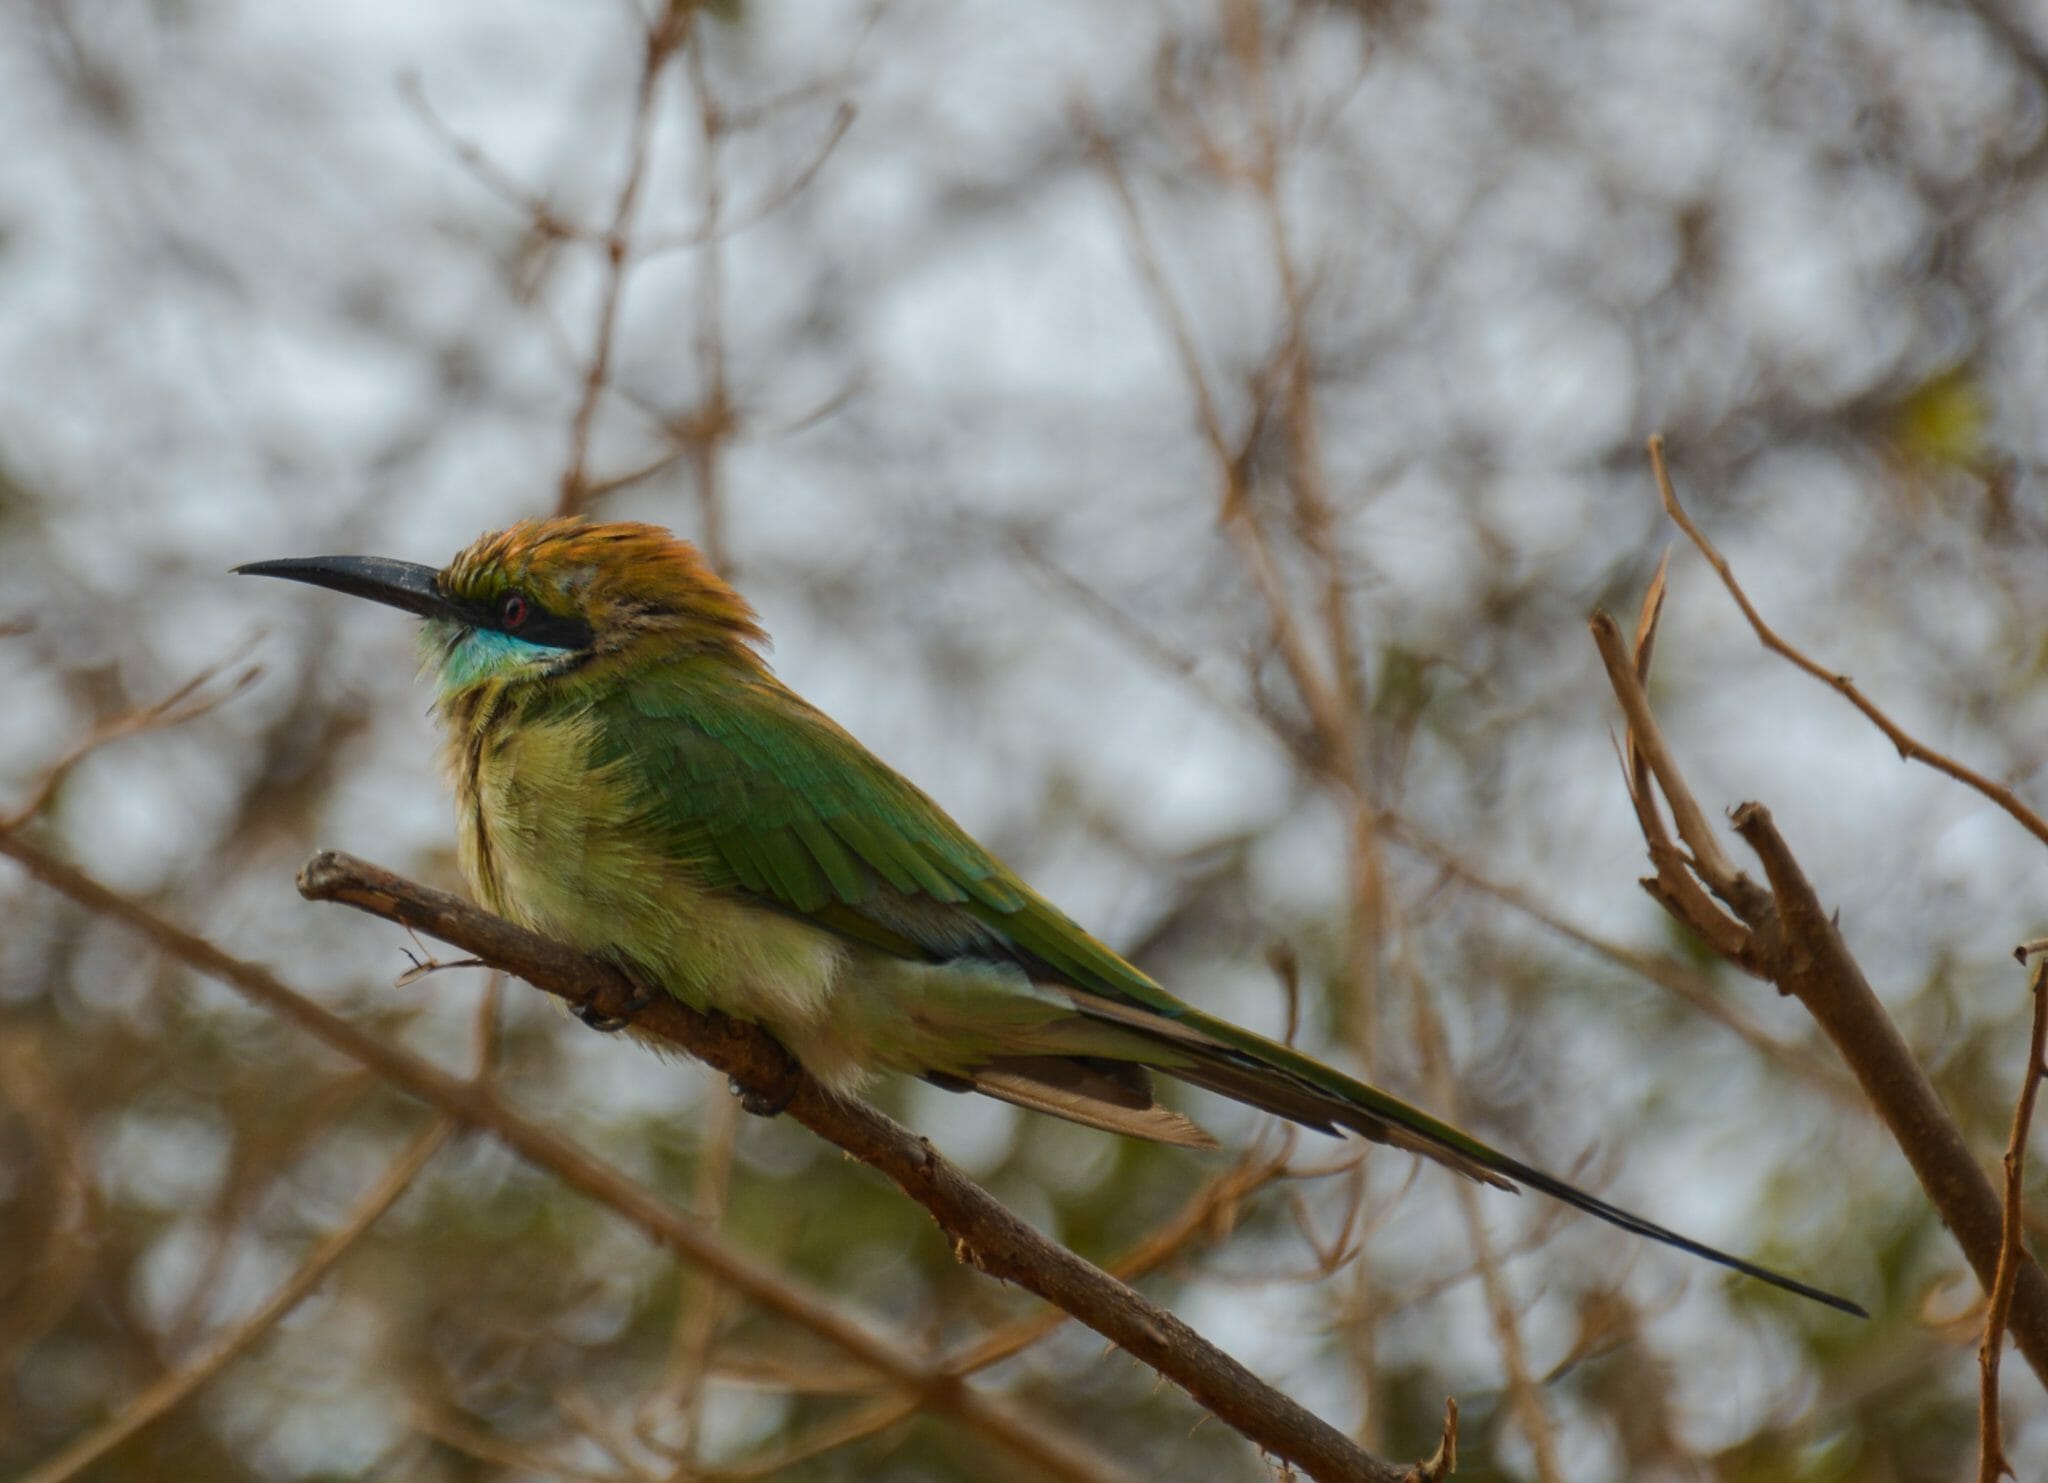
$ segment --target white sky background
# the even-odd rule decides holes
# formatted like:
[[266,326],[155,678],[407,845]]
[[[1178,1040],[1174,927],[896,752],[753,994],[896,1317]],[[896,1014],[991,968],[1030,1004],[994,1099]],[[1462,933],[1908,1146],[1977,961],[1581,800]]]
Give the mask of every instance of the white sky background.
[[[1449,0],[1369,35],[1339,8],[1308,23],[1275,83],[1285,117],[1305,124],[1284,195],[1326,382],[1319,408],[1365,651],[1433,657],[1444,706],[1413,746],[1404,813],[1584,926],[1648,946],[1664,942],[1608,737],[1616,722],[1581,620],[1596,601],[1629,610],[1665,542],[1639,443],[1664,427],[1695,506],[1780,629],[1863,683],[1920,737],[2037,791],[2044,706],[2017,611],[2048,611],[2038,544],[2043,192],[2028,176],[1987,204],[1971,181],[2043,149],[2044,94],[1963,12],[1910,6],[1606,5],[1554,13]],[[23,492],[0,502],[0,618],[35,613],[36,634],[0,645],[0,777],[19,788],[91,720],[89,694],[51,668],[107,666],[125,693],[148,698],[263,631],[264,683],[200,725],[96,758],[63,803],[66,848],[120,886],[159,889],[251,956],[383,939],[290,896],[298,839],[216,901],[178,878],[194,840],[221,829],[264,734],[309,668],[369,716],[313,829],[319,839],[402,867],[445,850],[450,826],[402,621],[223,573],[245,559],[355,549],[426,561],[554,500],[601,280],[589,247],[536,245],[407,99],[414,82],[446,125],[570,221],[602,223],[616,191],[638,52],[630,9],[588,0],[319,6],[105,3],[12,8],[0,41],[0,467]],[[1080,918],[1120,942],[1147,930],[1202,851],[1249,836],[1239,954],[1171,959],[1182,992],[1270,1027],[1280,1011],[1258,949],[1277,936],[1314,948],[1343,895],[1340,828],[1266,735],[1159,673],[1030,570],[1020,537],[1125,606],[1242,703],[1258,609],[1224,540],[1183,373],[1143,291],[1113,196],[1073,135],[1072,104],[1087,99],[1118,144],[1234,430],[1281,321],[1269,247],[1248,195],[1201,175],[1152,87],[1162,37],[1214,41],[1208,6],[749,4],[744,28],[713,28],[713,88],[731,109],[784,99],[720,157],[729,216],[749,222],[856,110],[816,180],[724,243],[723,335],[746,434],[724,468],[729,563],[775,633],[777,668]],[[1909,768],[1840,701],[1764,658],[1701,562],[1679,550],[1659,653],[1666,720],[1708,808],[1768,801],[1889,1001],[1911,1002],[1939,966],[1963,987],[1908,1021],[1933,1035],[2024,1024],[2009,944],[2040,931],[2043,856],[1973,796]],[[1803,1097],[1732,1091],[1768,1076],[1711,1026],[1669,1031],[1662,1002],[1492,907],[1417,928],[1432,977],[1469,973],[1467,929],[1587,976],[1539,1005],[1458,983],[1444,1009],[1469,1075],[1514,1071],[1541,1121],[1486,1130],[1556,1168],[1596,1144],[1624,1201],[1714,1242],[1759,1251],[1766,1183],[1810,1180],[1811,1203],[1774,1199],[1773,1260],[1854,1292],[1868,1255],[1845,1225],[1915,1199],[1889,1146]],[[1997,543],[1942,497],[1896,498],[1867,441],[1884,408],[1958,361],[1991,388],[1991,440],[2017,460],[2021,533]],[[1550,1253],[1514,1265],[1539,1358],[1568,1345],[1573,1312],[1554,1272],[1630,1264],[1632,1292],[1688,1294],[1655,1328],[1660,1353],[1712,1352],[1717,1373],[1765,1374],[1770,1335],[1728,1307],[1712,1274],[1576,1223]],[[637,268],[626,289],[616,379],[635,402],[676,413],[701,391],[701,251],[672,250]],[[1196,1287],[1189,1316],[1342,1422],[1354,1396],[1237,1287]],[[584,1036],[564,1064],[592,1126],[685,1106],[698,1089],[670,1067]],[[703,157],[671,85],[635,234],[646,243],[698,226]],[[1498,1384],[1495,1349],[1469,1289],[1426,1330],[1464,1385]],[[1696,1441],[1737,1441],[1774,1400],[1703,1376],[1681,1388]],[[1427,1262],[1456,1220],[1430,1173],[1380,1239],[1390,1266]],[[663,451],[646,415],[610,400],[593,448],[600,478]],[[654,480],[603,509],[702,533],[687,480]],[[361,1420],[273,1436],[280,1474],[330,1465]],[[2016,1465],[2048,1470],[2048,1422],[2018,1365]],[[1616,1457],[1598,1416],[1567,1416],[1570,1453],[1596,1478]],[[361,954],[308,956],[309,986],[361,994]],[[1789,1038],[1806,1027],[1762,988],[1730,983],[1747,1011]],[[208,1177],[202,1132],[110,1132],[116,1150],[167,1137]],[[470,1001],[453,991],[418,1034],[459,1045]],[[964,1158],[1002,1131],[956,1109]],[[1413,1091],[1394,1033],[1384,1074]],[[1241,146],[1240,116],[1216,107],[1218,136]]]

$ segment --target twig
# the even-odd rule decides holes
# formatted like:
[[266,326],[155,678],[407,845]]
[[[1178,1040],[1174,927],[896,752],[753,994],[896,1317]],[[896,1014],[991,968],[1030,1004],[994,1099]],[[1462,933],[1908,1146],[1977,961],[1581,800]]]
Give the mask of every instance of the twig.
[[[2017,1277],[2023,1259],[2023,1180],[2026,1144],[2041,1081],[2048,1068],[2048,957],[2035,962],[2028,976],[2033,1008],[2028,1058],[2003,1162],[2005,1181],[2001,1240],[1996,1273],[1986,1308],[1984,1332],[1979,1351],[1980,1377],[1980,1436],[1979,1483],[1993,1483],[2013,1471],[2003,1452],[1999,1411],[1999,1365]],[[2017,955],[2025,962],[2025,948]]]
[[201,1357],[151,1384],[109,1421],[16,1481],[20,1483],[65,1483],[185,1400],[271,1329],[312,1292],[355,1243],[396,1203],[456,1129],[455,1119],[443,1115],[416,1137],[358,1202],[348,1219],[315,1246],[291,1277],[259,1309],[214,1342]]
[[1670,809],[1681,840],[1691,852],[1690,860],[1683,861],[1714,894],[1735,907],[1732,899],[1740,874],[1722,846],[1684,778],[1652,712],[1633,648],[1623,643],[1618,623],[1605,611],[1596,611],[1589,621],[1599,653],[1628,723],[1625,751],[1628,758],[1653,776]]
[[[1234,1166],[1210,1177],[1172,1218],[1104,1268],[1122,1281],[1131,1282],[1173,1260],[1204,1234],[1218,1235],[1233,1219],[1237,1205],[1276,1178],[1293,1175],[1286,1163],[1291,1137],[1271,1154],[1247,1155]],[[738,1480],[778,1476],[801,1461],[886,1431],[916,1411],[916,1396],[892,1392],[871,1396],[866,1403],[756,1457],[702,1475],[707,1480]],[[1009,1359],[1056,1330],[1073,1316],[1056,1307],[1023,1315],[949,1351],[939,1367],[962,1377]],[[801,1377],[776,1376],[779,1389],[841,1394],[868,1388],[846,1374],[820,1374],[814,1370]]]
[[[1169,286],[1160,254],[1113,147],[1085,103],[1074,106],[1075,124],[1119,203],[1136,270],[1173,345],[1194,398],[1197,423],[1217,470],[1217,520],[1257,591],[1285,671],[1311,726],[1316,745],[1307,765],[1336,792],[1346,820],[1346,928],[1341,944],[1342,1026],[1345,1041],[1369,1076],[1378,1057],[1380,953],[1391,919],[1375,785],[1367,745],[1369,719],[1363,672],[1354,652],[1348,594],[1322,463],[1307,338],[1307,301],[1294,266],[1277,184],[1279,143],[1257,6],[1235,0],[1224,9],[1225,30],[1254,97],[1260,158],[1250,169],[1225,166],[1225,179],[1251,182],[1258,192],[1287,319],[1271,372],[1254,378],[1255,412],[1241,440],[1230,439],[1186,313]],[[1320,578],[1321,653],[1298,614],[1250,483],[1252,456],[1258,449],[1268,382],[1284,388],[1280,406],[1289,454],[1289,483],[1301,546]],[[1344,1334],[1359,1373],[1367,1416],[1375,1418],[1376,1306],[1369,1263],[1354,1268],[1353,1316]]]
[[0,1033],[0,1105],[12,1113],[49,1172],[47,1191],[30,1194],[25,1206],[41,1220],[40,1240],[0,1288],[0,1300],[14,1309],[0,1338],[0,1374],[19,1374],[18,1359],[61,1322],[87,1286],[109,1230],[90,1153],[93,1128],[62,1095],[51,1069],[57,1061],[44,1037],[24,1027]]
[[204,690],[226,667],[227,661],[207,667],[161,699],[125,712],[92,728],[43,774],[20,805],[0,818],[0,835],[18,830],[46,806],[71,770],[97,749],[115,741],[158,730],[171,728],[201,716],[242,692],[262,674],[261,666],[249,665],[236,674],[225,689],[207,695]]
[[1446,1397],[1445,1414],[1439,1446],[1431,1458],[1411,1469],[1404,1477],[1404,1483],[1440,1483],[1455,1473],[1457,1465],[1458,1407],[1455,1398]]
[[[708,1375],[713,1352],[729,1310],[729,1294],[708,1279],[696,1276],[681,1285],[668,1365],[653,1400],[677,1420],[681,1430],[671,1449],[680,1462],[696,1462]],[[692,1198],[692,1214],[715,1230],[722,1225],[726,1214],[738,1132],[739,1108],[736,1098],[715,1098],[698,1143],[698,1162]],[[640,1438],[651,1442],[656,1415],[644,1412]]]
[[410,1424],[417,1433],[473,1461],[491,1464],[520,1476],[571,1480],[575,1483],[618,1483],[616,1471],[571,1464],[558,1456],[543,1455],[532,1450],[509,1445],[444,1410],[415,1405]]
[[[1287,1173],[1287,1144],[1266,1156],[1248,1156],[1205,1181],[1172,1217],[1104,1267],[1117,1280],[1129,1283],[1158,1270],[1184,1253],[1204,1232],[1216,1232],[1234,1223],[1238,1206],[1269,1183]],[[1075,1315],[1055,1306],[1001,1326],[949,1352],[942,1364],[951,1372],[965,1375],[984,1369],[1013,1356],[1061,1326]]]
[[[1337,736],[1348,732],[1335,692],[1294,616],[1277,563],[1258,521],[1239,518],[1250,506],[1244,486],[1245,453],[1229,437],[1185,313],[1167,283],[1161,258],[1110,142],[1085,104],[1074,106],[1076,126],[1112,188],[1123,213],[1136,267],[1172,340],[1196,404],[1196,421],[1220,473],[1221,491],[1219,497],[1220,519],[1236,545],[1270,615],[1275,638],[1291,679],[1322,736]],[[1319,764],[1326,771],[1338,762],[1327,756]]]
[[1666,954],[1648,952],[1608,939],[1560,916],[1524,888],[1487,877],[1446,846],[1420,832],[1410,821],[1396,816],[1388,819],[1387,836],[1437,865],[1454,880],[1517,911],[1561,937],[1671,993],[1695,1011],[1715,1021],[1776,1066],[1844,1105],[1868,1111],[1852,1083],[1833,1066],[1801,1045],[1774,1037],[1738,1008],[1711,976]]
[[[697,278],[699,300],[697,334],[704,386],[697,409],[680,429],[692,468],[699,507],[702,548],[713,567],[732,576],[725,540],[721,482],[723,449],[735,425],[724,328],[724,245],[714,237],[701,248]],[[700,39],[689,47],[683,63],[696,98],[701,162],[702,218],[708,228],[716,228],[724,213],[724,190],[720,171],[721,111],[714,95]]]
[[1841,694],[1881,731],[1904,759],[1921,763],[1969,787],[1993,802],[2041,842],[2048,843],[2048,820],[2027,805],[2009,787],[1924,744],[1905,731],[1863,693],[1850,677],[1824,668],[1781,637],[1763,619],[1740,586],[1729,563],[1680,505],[1666,468],[1661,435],[1651,435],[1648,448],[1663,508],[1713,567],[1764,647]]
[[[1736,873],[1717,892],[1739,915],[1740,921],[1712,906],[1695,884],[1691,899],[1658,892],[1665,873],[1644,883],[1669,911],[1701,934],[1726,958],[1797,998],[1831,1041],[1889,1131],[1986,1291],[1995,1283],[2004,1223],[1999,1198],[1899,1029],[1881,1004],[1764,806],[1746,802],[1733,814],[1733,827],[1763,863],[1770,890]],[[1669,802],[1691,797],[1655,727],[1644,688],[1611,616],[1596,612],[1591,626],[1619,702],[1634,728],[1640,716],[1648,729],[1638,739]],[[2034,1372],[2048,1383],[2048,1279],[2029,1257],[2019,1264],[2009,1329]],[[1708,915],[1693,915],[1688,900]]]
[[[1530,1446],[1539,1483],[1562,1483],[1565,1476],[1559,1461],[1555,1425],[1532,1375],[1513,1299],[1485,1225],[1476,1188],[1471,1181],[1458,1180],[1454,1189],[1506,1373],[1508,1400]],[[1395,954],[1396,969],[1407,981],[1414,1010],[1416,1041],[1422,1057],[1425,1081],[1435,1105],[1451,1118],[1460,1116],[1442,1024],[1404,936]]]
[[563,240],[590,240],[595,234],[564,219],[546,200],[520,183],[509,170],[495,161],[480,145],[456,132],[440,115],[427,96],[422,78],[408,71],[397,79],[400,99],[410,107],[429,132],[442,142],[478,183],[529,221],[534,231],[544,238]]
[[582,392],[571,422],[569,463],[561,478],[557,514],[575,514],[587,500],[586,477],[591,432],[597,408],[609,381],[621,299],[631,256],[630,231],[650,152],[657,81],[677,48],[691,41],[692,11],[682,0],[669,0],[657,21],[645,32],[645,47],[630,127],[629,159],[603,243],[606,259],[592,350],[584,376]]
[[[635,1027],[681,1046],[743,1084],[778,1098],[787,1090],[789,1115],[886,1174],[929,1210],[964,1258],[1059,1305],[1169,1379],[1264,1450],[1298,1465],[1315,1479],[1395,1483],[1402,1471],[1375,1457],[1209,1344],[1182,1322],[1034,1230],[945,1161],[925,1142],[863,1102],[835,1096],[800,1071],[773,1040],[753,1026],[693,1011],[665,998],[641,1011]],[[266,1006],[403,1090],[488,1132],[512,1150],[625,1217],[660,1244],[717,1272],[725,1282],[923,1396],[925,1403],[1061,1477],[1099,1482],[1119,1471],[1038,1416],[928,1367],[911,1346],[845,1314],[827,1300],[746,1255],[653,1197],[638,1183],[479,1088],[373,1036],[288,988],[274,976],[181,929],[11,835],[0,848],[46,884],[93,910],[134,927],[161,949]],[[426,888],[336,852],[321,852],[301,871],[300,890],[310,899],[339,901],[428,932],[571,1002],[588,1003],[600,1014],[629,1014],[635,990],[617,970],[489,915],[454,896]]]
[[702,1469],[691,1475],[699,1483],[750,1483],[754,1480],[783,1477],[803,1463],[837,1449],[876,1436],[911,1418],[917,1410],[916,1398],[898,1393],[877,1396],[746,1462],[718,1468]]
[[[649,239],[642,248],[642,261],[667,252],[703,247],[733,239],[773,216],[802,192],[818,177],[857,117],[854,104],[842,101],[835,109],[825,136],[802,166],[737,217],[722,221],[718,213],[707,213],[695,227],[685,232]],[[730,127],[737,121],[732,111],[720,111],[724,127]]]

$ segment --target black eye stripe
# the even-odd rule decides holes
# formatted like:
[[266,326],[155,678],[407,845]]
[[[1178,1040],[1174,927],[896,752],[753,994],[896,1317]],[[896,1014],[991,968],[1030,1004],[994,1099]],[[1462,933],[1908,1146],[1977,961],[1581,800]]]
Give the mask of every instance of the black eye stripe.
[[581,620],[552,613],[529,600],[526,605],[525,616],[515,629],[498,625],[501,629],[525,641],[568,650],[584,650],[593,647],[594,635],[589,625]]
[[489,604],[461,602],[466,622],[474,628],[505,633],[526,642],[566,650],[588,650],[594,647],[594,633],[589,624],[580,619],[553,613],[522,591],[507,591]]

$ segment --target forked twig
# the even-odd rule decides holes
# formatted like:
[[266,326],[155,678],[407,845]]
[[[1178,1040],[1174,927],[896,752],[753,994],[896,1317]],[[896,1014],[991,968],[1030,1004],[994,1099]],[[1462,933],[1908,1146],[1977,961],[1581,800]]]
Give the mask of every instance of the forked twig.
[[[1641,675],[1611,616],[1596,612],[1591,627],[1613,687],[1647,767],[1678,821],[1690,858],[1658,858],[1651,826],[1644,824],[1660,874],[1644,883],[1667,910],[1702,934],[1723,956],[1799,1000],[1832,1042],[1899,1147],[1987,1293],[1994,1288],[2007,1247],[2003,1206],[1929,1078],[1875,993],[1769,813],[1761,804],[1745,803],[1732,816],[1733,827],[1762,863],[1768,886],[1703,865],[1705,822],[1654,722]],[[2013,1294],[2006,1326],[2037,1375],[2048,1381],[2048,1278],[2022,1248],[2011,1256]],[[1727,912],[1711,904],[1696,883],[1684,889],[1694,874],[1728,906]]]
[[261,666],[249,665],[236,674],[225,689],[208,694],[204,690],[228,666],[226,661],[207,667],[158,701],[126,711],[92,728],[44,772],[23,802],[7,814],[0,814],[0,836],[17,830],[41,812],[73,769],[99,748],[115,741],[183,724],[208,712],[247,689],[262,674]]
[[1441,1483],[1455,1473],[1457,1467],[1458,1407],[1455,1398],[1447,1397],[1445,1403],[1445,1415],[1438,1448],[1431,1458],[1415,1466],[1404,1476],[1404,1483]]
[[1903,759],[1921,763],[1973,789],[1994,803],[2043,843],[2048,843],[2048,821],[2005,785],[1916,740],[1867,697],[1849,676],[1826,669],[1781,637],[1765,622],[1735,577],[1731,565],[1680,505],[1666,467],[1661,434],[1649,437],[1648,449],[1663,508],[1712,566],[1763,646],[1842,695],[1882,732]]
[[602,243],[606,258],[592,347],[578,402],[571,421],[569,462],[562,476],[556,513],[565,515],[577,513],[587,501],[586,473],[592,429],[598,406],[609,383],[623,290],[632,264],[631,231],[651,149],[658,80],[679,47],[694,43],[692,9],[678,0],[670,0],[648,30],[632,111],[628,162]]
[[[2021,1264],[2025,1258],[2023,1244],[2023,1182],[2026,1145],[2041,1081],[2048,1070],[2048,957],[2036,957],[2028,976],[2033,1008],[2028,1057],[2004,1158],[2003,1222],[1997,1269],[1988,1300],[1979,1354],[1980,1376],[1980,1450],[1978,1483],[1993,1483],[2013,1471],[2003,1452],[1999,1407],[1999,1368],[2005,1333]],[[2024,946],[2015,952],[2022,963],[2028,961],[2028,949]]]

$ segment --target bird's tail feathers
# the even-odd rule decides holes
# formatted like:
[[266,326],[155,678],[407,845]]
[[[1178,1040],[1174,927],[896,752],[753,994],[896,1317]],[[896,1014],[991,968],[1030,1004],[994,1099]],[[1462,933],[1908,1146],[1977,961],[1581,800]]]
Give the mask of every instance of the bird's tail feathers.
[[1424,1156],[1476,1181],[1509,1190],[1527,1186],[1608,1223],[1857,1317],[1869,1316],[1855,1303],[1662,1227],[1493,1148],[1420,1109],[1284,1046],[1191,1009],[1171,1016],[1144,1006],[1065,988],[1085,1016],[1138,1032],[1158,1044],[1159,1054],[1145,1063],[1175,1078],[1325,1133],[1343,1129]]
[[1023,1108],[1113,1133],[1181,1147],[1211,1149],[1219,1146],[1214,1138],[1191,1119],[1154,1101],[1148,1070],[1139,1064],[1060,1055],[1018,1055],[997,1058],[958,1076],[927,1075],[927,1079],[950,1090],[972,1090]]

